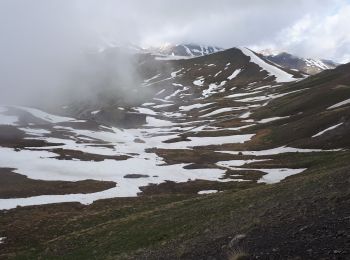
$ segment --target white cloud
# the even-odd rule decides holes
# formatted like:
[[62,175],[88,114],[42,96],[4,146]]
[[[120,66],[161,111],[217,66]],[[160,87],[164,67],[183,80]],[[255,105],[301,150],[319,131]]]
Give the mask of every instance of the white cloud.
[[268,47],[286,50],[304,57],[311,57],[331,59],[341,62],[349,62],[350,44],[350,4],[345,2],[342,5],[338,6],[337,10],[330,14],[307,14],[302,18],[298,20],[292,25],[279,32],[276,37],[267,42],[261,43],[261,46],[254,46],[255,49]]
[[65,77],[70,73],[72,64],[76,64],[82,53],[92,48],[96,49],[111,41],[118,43],[155,44],[164,42],[181,43],[191,42],[218,46],[227,48],[237,46],[268,46],[286,50],[304,56],[314,56],[342,61],[349,60],[350,44],[350,4],[348,0],[323,0],[321,5],[319,0],[270,0],[266,1],[256,0],[190,0],[68,0],[0,0],[0,76],[1,99],[8,100],[6,93],[23,92],[25,98],[30,94],[36,96],[33,86],[41,86],[34,89],[60,88],[65,82]]

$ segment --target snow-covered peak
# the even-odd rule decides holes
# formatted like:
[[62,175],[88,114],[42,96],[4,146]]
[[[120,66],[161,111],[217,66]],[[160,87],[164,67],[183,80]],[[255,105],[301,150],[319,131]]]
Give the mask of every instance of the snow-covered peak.
[[269,74],[270,75],[275,77],[276,82],[289,82],[297,80],[298,79],[294,78],[292,74],[290,74],[276,66],[270,64],[266,62],[252,51],[250,49],[243,47],[238,48],[243,52],[243,54],[249,57],[250,57],[250,62],[252,62],[256,64],[264,70],[268,72]]
[[267,49],[257,52],[260,54],[267,60],[285,68],[293,70],[297,70],[304,73],[313,75],[325,70],[329,69],[333,69],[339,65],[333,61],[325,60],[314,58],[305,58],[294,55],[284,51]]
[[159,46],[153,47],[148,48],[149,51],[155,54],[167,55],[172,56],[195,57],[207,55],[223,50],[222,48],[215,46],[204,45],[194,44],[174,44],[166,43]]
[[306,66],[314,66],[319,68],[323,70],[330,69],[334,68],[330,66],[325,64],[322,60],[316,59],[304,59],[305,63],[306,61]]

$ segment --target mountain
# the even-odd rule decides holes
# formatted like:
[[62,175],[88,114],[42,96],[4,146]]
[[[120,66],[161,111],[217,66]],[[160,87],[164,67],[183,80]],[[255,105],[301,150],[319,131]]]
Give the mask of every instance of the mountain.
[[169,56],[178,56],[191,57],[195,57],[207,55],[223,50],[224,49],[216,46],[212,46],[195,44],[165,44],[157,47],[153,47],[146,49],[156,54],[164,55]]
[[[93,54],[91,58],[104,72],[93,71],[90,77],[78,75],[77,83],[92,84],[95,96],[85,97],[79,89],[75,99],[64,99],[59,107],[0,106],[0,258],[46,259],[57,258],[82,259],[233,259],[239,254],[255,259],[345,259],[349,256],[347,231],[348,223],[350,162],[350,63],[306,77],[303,73],[280,67],[248,48],[232,48],[208,55],[178,60],[163,60],[149,52],[129,52],[131,62],[116,48]],[[115,73],[115,68],[133,67]],[[133,74],[125,78],[121,72]]]
[[262,55],[269,61],[286,68],[300,71],[306,74],[313,75],[318,73],[324,70],[336,68],[339,64],[329,60],[305,58],[303,58],[290,54],[286,52],[281,52],[268,50],[264,50],[259,53]]

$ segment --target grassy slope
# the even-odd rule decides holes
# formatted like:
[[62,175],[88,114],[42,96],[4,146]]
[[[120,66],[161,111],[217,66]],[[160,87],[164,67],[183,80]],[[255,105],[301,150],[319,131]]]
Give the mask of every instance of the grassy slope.
[[[63,257],[67,259],[84,259],[88,258],[103,259],[127,258],[170,259],[178,258],[197,259],[213,256],[223,258],[230,252],[242,247],[240,244],[229,245],[232,238],[239,234],[246,234],[243,249],[253,255],[265,256],[269,254],[285,257],[291,256],[312,257],[326,257],[331,252],[343,252],[346,247],[346,237],[337,237],[337,231],[348,228],[349,200],[349,188],[350,168],[347,162],[350,158],[350,152],[336,155],[328,153],[309,155],[305,163],[319,161],[318,166],[313,167],[303,174],[292,177],[277,185],[265,185],[236,192],[228,191],[218,194],[198,197],[178,196],[164,196],[145,198],[143,202],[135,200],[113,200],[100,202],[90,208],[62,212],[53,208],[22,209],[6,216],[19,222],[34,216],[23,212],[34,212],[38,215],[45,214],[47,222],[41,218],[42,226],[35,223],[29,227],[21,227],[23,231],[36,230],[40,238],[33,236],[29,242],[14,246],[11,253],[16,253],[18,259],[42,257],[46,259],[57,259]],[[332,227],[326,223],[333,220],[332,213],[337,217],[336,224],[342,227],[332,230],[326,230]],[[9,224],[10,219],[2,218],[1,223],[9,231],[17,229]],[[283,243],[283,241],[295,241],[294,245]],[[319,236],[314,228],[327,236]],[[48,221],[56,216],[56,223]],[[326,249],[319,248],[318,243],[322,244]],[[267,241],[265,235],[270,236]]]

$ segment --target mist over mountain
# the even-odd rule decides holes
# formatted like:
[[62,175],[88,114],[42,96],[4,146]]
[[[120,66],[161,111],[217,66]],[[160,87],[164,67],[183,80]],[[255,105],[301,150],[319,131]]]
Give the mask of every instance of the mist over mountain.
[[147,50],[156,54],[159,54],[168,56],[172,56],[193,57],[202,56],[214,53],[224,49],[216,46],[214,46],[202,45],[193,43],[189,44],[175,44],[167,43],[169,44],[164,44],[160,46],[153,46],[146,49]]
[[221,0],[217,1],[111,0],[1,0],[0,8],[0,259],[229,259],[349,259],[350,151],[350,82],[349,32],[350,4],[346,0],[304,1],[243,1]]
[[[333,60],[337,62],[346,60],[349,45],[346,21],[349,8],[346,1],[330,0],[318,6],[317,1],[289,1],[282,3],[274,0],[268,4],[255,1],[248,3],[222,0],[220,4],[213,5],[209,2],[204,2],[200,5],[181,1],[176,4],[165,1],[153,0],[143,4],[138,1],[87,1],[77,0],[66,2],[53,0],[49,1],[40,0],[36,1],[6,0],[0,2],[0,28],[1,42],[0,55],[0,69],[2,77],[0,78],[1,100],[11,103],[25,103],[30,100],[43,101],[40,95],[45,95],[48,104],[55,101],[62,88],[74,88],[70,78],[75,67],[84,67],[87,61],[86,54],[102,48],[103,49],[114,43],[118,46],[133,43],[139,46],[157,46],[163,42],[192,42],[210,46],[219,46],[223,48],[229,48],[237,46],[260,46],[273,45],[304,57],[316,57]],[[201,53],[201,49],[193,49],[190,54],[195,56]],[[257,23],[265,30],[255,30]],[[173,53],[184,54],[184,48]],[[329,28],[326,33],[321,33],[322,28]],[[274,17],[273,21],[263,17]],[[310,37],[300,37],[301,33]],[[329,10],[334,10],[333,14],[329,14]],[[321,21],[320,17],[328,17]],[[208,54],[211,50],[202,52]],[[313,26],[316,22],[320,26]],[[212,8],[206,8],[210,4]],[[267,42],[271,38],[273,42]],[[86,67],[94,66],[90,64]]]

